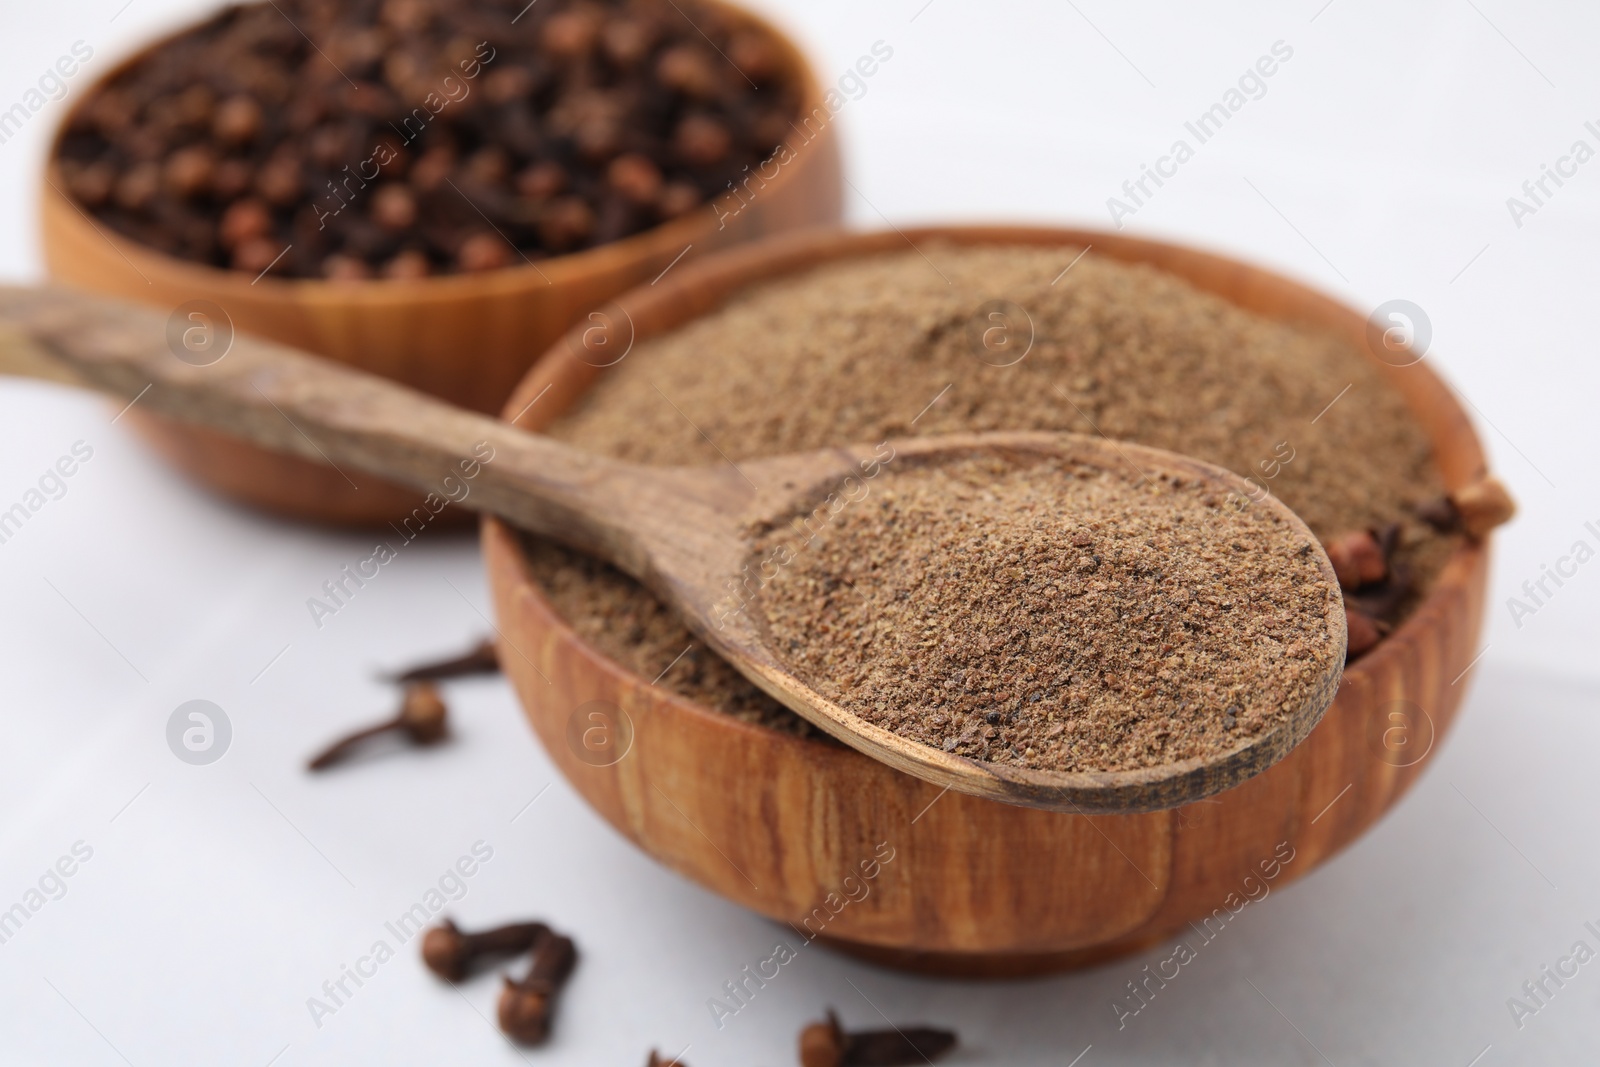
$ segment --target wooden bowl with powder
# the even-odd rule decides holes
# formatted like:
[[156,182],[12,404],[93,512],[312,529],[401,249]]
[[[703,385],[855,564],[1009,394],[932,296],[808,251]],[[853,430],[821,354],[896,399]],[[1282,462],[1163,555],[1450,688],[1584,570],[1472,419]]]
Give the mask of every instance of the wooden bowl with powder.
[[[1219,930],[1247,901],[1305,874],[1360,835],[1411,785],[1455,717],[1477,649],[1488,565],[1487,539],[1440,533],[1415,518],[1431,498],[1485,484],[1485,458],[1467,416],[1426,363],[1371,353],[1366,316],[1282,276],[1205,252],[1108,233],[1033,227],[975,227],[782,237],[712,256],[622,297],[632,349],[610,369],[592,366],[576,331],[541,358],[505,409],[525,425],[644,462],[720,462],[842,440],[986,429],[1093,431],[1187,453],[1247,473],[1288,503],[1324,542],[1344,529],[1393,525],[1397,565],[1416,577],[1382,642],[1346,667],[1336,700],[1310,736],[1265,772],[1202,802],[1152,813],[1086,816],[1039,811],[941,790],[818,735],[762,699],[621,577],[487,519],[483,538],[501,633],[501,661],[545,747],[576,789],[620,831],[661,862],[734,901],[787,925],[776,932],[795,949],[812,938],[891,966],[974,977],[1049,973],[1133,951],[1197,924]],[[975,692],[963,739],[992,759],[1008,760],[1009,723],[1061,695],[1044,684],[1031,692]]]

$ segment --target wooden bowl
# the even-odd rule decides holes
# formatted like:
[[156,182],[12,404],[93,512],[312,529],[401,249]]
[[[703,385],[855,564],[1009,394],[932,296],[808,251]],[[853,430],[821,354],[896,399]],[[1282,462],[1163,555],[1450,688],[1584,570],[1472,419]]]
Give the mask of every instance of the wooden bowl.
[[[839,147],[831,121],[808,122],[789,142],[794,156],[742,199],[731,191],[686,217],[596,248],[499,271],[409,281],[328,282],[323,280],[260,278],[178,259],[128,239],[97,223],[68,197],[55,158],[69,115],[52,146],[41,194],[43,251],[50,276],[71,285],[171,309],[198,299],[223,307],[235,328],[299,347],[410,385],[467,408],[496,412],[533,361],[578,319],[625,289],[652,280],[692,246],[691,256],[781,230],[837,222],[841,213],[842,183]],[[199,482],[235,499],[292,517],[346,524],[376,524],[410,515],[421,495],[359,474],[351,481],[331,467],[257,449],[223,435],[144,414],[135,405],[125,417],[168,461]],[[734,18],[763,28],[781,44],[785,65],[801,87],[801,116],[829,115],[819,83],[796,45],[769,24],[733,6],[718,4]],[[165,39],[126,60],[105,77],[111,78],[165,43]]]
[[[1207,801],[1157,813],[1103,816],[1048,813],[941,790],[842,746],[751,726],[652,686],[587,645],[554,613],[531,576],[515,531],[489,519],[482,534],[503,642],[501,658],[535,730],[566,777],[608,821],[652,856],[717,893],[790,926],[782,939],[820,937],[837,947],[886,964],[938,973],[996,976],[1042,973],[1073,967],[1149,946],[1196,922],[1215,930],[1246,900],[1305,874],[1367,829],[1413,782],[1458,710],[1482,621],[1488,560],[1485,543],[1465,544],[1453,554],[1421,606],[1378,647],[1346,669],[1335,703],[1307,739],[1269,770]],[[1099,255],[1157,266],[1258,314],[1326,329],[1365,350],[1366,316],[1276,274],[1195,250],[1103,232],[1019,227],[924,229],[907,236],[977,244],[1092,245]],[[906,236],[890,234],[814,234],[775,239],[712,257],[661,285],[622,296],[641,340],[712,310],[738,287],[835,259],[906,248]],[[1483,452],[1465,414],[1432,371],[1420,364],[1401,369],[1380,365],[1431,437],[1446,486],[1453,490],[1485,475]],[[513,412],[549,385],[536,417],[543,425],[581,394],[598,373],[558,344],[531,371],[506,409]],[[632,726],[631,748],[617,763],[594,767],[568,739],[575,710],[594,700],[623,710]]]

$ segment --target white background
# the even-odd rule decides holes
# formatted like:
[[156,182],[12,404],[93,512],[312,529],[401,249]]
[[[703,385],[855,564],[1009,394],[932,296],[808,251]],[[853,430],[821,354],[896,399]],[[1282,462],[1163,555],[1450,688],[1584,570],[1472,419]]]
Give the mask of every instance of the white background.
[[[1586,967],[1519,1030],[1505,1001],[1600,921],[1595,835],[1600,564],[1590,564],[1518,628],[1504,601],[1599,519],[1593,290],[1600,235],[1600,162],[1591,162],[1518,228],[1505,201],[1600,121],[1600,9],[1571,4],[1457,0],[1399,5],[1357,0],[1198,4],[793,1],[760,3],[802,39],[826,77],[837,77],[881,39],[895,52],[843,114],[853,224],[1009,219],[1109,225],[1106,202],[1279,39],[1295,52],[1254,100],[1127,224],[1131,232],[1186,240],[1284,270],[1366,309],[1397,296],[1421,304],[1433,322],[1433,362],[1473,405],[1494,465],[1521,501],[1522,516],[1499,536],[1486,646],[1463,717],[1418,788],[1364,840],[1309,878],[1254,906],[1121,1033],[1108,1005],[1137,969],[1169,949],[1058,979],[988,985],[916,980],[807,951],[720,1032],[704,1004],[739,967],[766,956],[781,931],[656,867],[593,816],[551,769],[500,680],[452,686],[458,738],[446,748],[311,780],[297,768],[306,751],[340,729],[389,710],[375,670],[463,645],[485,630],[486,595],[473,538],[429,535],[318,632],[303,605],[323,581],[370,551],[366,540],[263,520],[202,495],[158,465],[97,400],[41,385],[0,382],[0,506],[9,506],[79,439],[95,456],[0,554],[0,907],[9,906],[78,840],[94,855],[0,952],[0,1064],[536,1063],[637,1064],[653,1044],[703,1066],[793,1063],[793,1034],[831,1003],[853,1024],[922,1018],[958,1026],[968,1047],[950,1062],[1059,1064],[1137,1063],[1502,1065],[1594,1062],[1600,962]],[[430,978],[408,945],[319,1029],[305,1003],[478,840],[495,850],[451,911],[468,924],[533,913],[576,932],[584,954],[549,1047],[520,1055],[491,1026],[497,981],[489,975],[454,991]],[[8,1],[0,43],[0,105],[10,105],[77,39],[96,50],[68,97],[144,38],[211,5],[164,0]],[[35,183],[60,101],[0,148],[0,276],[38,278]],[[191,768],[168,752],[162,731],[174,707],[199,696],[226,708],[235,737],[220,763]]]

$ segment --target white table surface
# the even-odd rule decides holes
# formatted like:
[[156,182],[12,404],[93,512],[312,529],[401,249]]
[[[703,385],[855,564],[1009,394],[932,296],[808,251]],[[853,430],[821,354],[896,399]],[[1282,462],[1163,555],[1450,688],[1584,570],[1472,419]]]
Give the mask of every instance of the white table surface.
[[[473,538],[428,535],[318,631],[303,604],[326,578],[367,553],[366,541],[265,520],[202,495],[157,463],[98,400],[47,386],[0,381],[0,506],[9,506],[79,440],[94,456],[0,553],[0,909],[18,901],[74,845],[93,854],[0,950],[0,1064],[54,1064],[641,1063],[649,1046],[681,1050],[695,1067],[792,1063],[795,1031],[831,1003],[853,1024],[922,1018],[959,1027],[967,1045],[952,1063],[1109,1064],[1592,1064],[1600,1031],[1600,962],[1585,966],[1519,1028],[1506,1002],[1600,923],[1595,833],[1600,565],[1586,566],[1519,627],[1505,602],[1599,520],[1593,290],[1600,235],[1600,162],[1590,162],[1517,227],[1505,201],[1568,149],[1600,115],[1600,8],[1478,0],[1392,5],[1369,0],[1169,5],[767,0],[761,4],[805,40],[822,71],[842,73],[880,39],[895,53],[843,112],[852,223],[1014,219],[1109,225],[1106,202],[1280,39],[1294,50],[1267,87],[1125,224],[1130,232],[1188,240],[1286,271],[1365,308],[1400,297],[1426,308],[1436,337],[1429,357],[1475,407],[1487,449],[1524,510],[1500,537],[1485,648],[1463,716],[1416,790],[1363,840],[1311,876],[1251,908],[1122,1031],[1110,1006],[1125,982],[1168,949],[1061,978],[990,984],[919,980],[808,951],[720,1031],[704,1002],[785,933],[652,864],[591,813],[551,768],[498,678],[452,686],[459,737],[443,749],[311,780],[297,768],[309,748],[343,726],[388,710],[374,670],[463,645],[484,630],[487,595]],[[451,989],[431,980],[408,945],[318,1027],[306,1005],[478,841],[493,849],[450,910],[466,922],[535,913],[577,932],[584,954],[549,1047],[519,1054],[493,1028],[494,978]],[[95,50],[69,94],[153,32],[211,6],[175,0],[12,2],[0,34],[0,106],[9,106],[76,40]],[[47,135],[65,104],[52,101],[0,150],[0,276],[39,277],[33,189]],[[205,767],[175,760],[163,733],[174,708],[196,697],[217,702],[234,726],[227,756]]]

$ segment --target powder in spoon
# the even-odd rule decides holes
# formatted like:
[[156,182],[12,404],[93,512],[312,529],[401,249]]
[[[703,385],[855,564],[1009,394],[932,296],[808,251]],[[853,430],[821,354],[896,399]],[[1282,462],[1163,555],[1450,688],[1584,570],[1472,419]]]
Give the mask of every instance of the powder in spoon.
[[1066,772],[1127,770],[1220,755],[1279,724],[1308,701],[1342,659],[1341,629],[1328,615],[1339,594],[1304,528],[1267,508],[1228,507],[1209,484],[1071,457],[1020,457],[975,453],[933,463],[908,462],[873,484],[868,496],[842,509],[762,590],[760,601],[774,648],[799,678],[852,713],[903,737],[979,760]]

